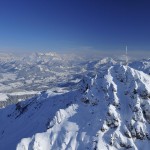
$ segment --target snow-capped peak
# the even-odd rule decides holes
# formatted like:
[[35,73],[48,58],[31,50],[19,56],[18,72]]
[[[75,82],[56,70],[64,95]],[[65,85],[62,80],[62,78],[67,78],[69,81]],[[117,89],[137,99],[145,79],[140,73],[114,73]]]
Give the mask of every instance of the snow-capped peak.
[[64,150],[69,149],[73,150],[94,149],[103,150],[114,149],[112,150],[121,149],[126,149],[130,148],[135,149],[143,149],[148,150],[150,146],[150,91],[150,76],[140,71],[138,71],[128,66],[120,65],[112,65],[106,70],[100,71],[93,77],[86,77],[79,83],[79,89],[61,94],[50,92],[43,92],[38,96],[26,101],[8,107],[0,110],[1,123],[0,130],[0,149],[4,149],[6,150],[10,148],[19,150],[30,149],[37,150],[60,149]]

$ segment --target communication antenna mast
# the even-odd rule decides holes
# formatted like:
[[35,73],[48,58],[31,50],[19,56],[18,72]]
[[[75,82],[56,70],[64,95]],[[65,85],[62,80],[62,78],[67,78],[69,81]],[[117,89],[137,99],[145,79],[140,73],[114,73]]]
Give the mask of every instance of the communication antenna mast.
[[128,54],[127,45],[126,48],[126,67],[128,64]]

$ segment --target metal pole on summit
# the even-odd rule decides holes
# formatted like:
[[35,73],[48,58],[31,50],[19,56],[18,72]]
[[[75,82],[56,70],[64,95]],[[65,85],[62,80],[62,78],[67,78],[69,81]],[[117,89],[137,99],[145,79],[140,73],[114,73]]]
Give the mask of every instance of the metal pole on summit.
[[126,66],[128,66],[128,54],[127,45],[126,48]]

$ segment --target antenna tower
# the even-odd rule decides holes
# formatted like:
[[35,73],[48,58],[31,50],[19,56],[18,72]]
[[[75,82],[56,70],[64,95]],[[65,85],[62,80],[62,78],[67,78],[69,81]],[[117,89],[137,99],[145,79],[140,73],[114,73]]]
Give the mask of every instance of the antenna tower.
[[128,50],[126,45],[126,67],[128,64]]

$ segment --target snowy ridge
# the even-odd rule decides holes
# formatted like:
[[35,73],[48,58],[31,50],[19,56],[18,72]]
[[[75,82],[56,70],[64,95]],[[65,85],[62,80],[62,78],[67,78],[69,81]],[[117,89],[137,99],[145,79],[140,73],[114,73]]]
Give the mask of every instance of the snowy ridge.
[[130,66],[136,69],[144,72],[148,74],[150,74],[150,57],[149,59],[145,59],[138,61],[133,61],[131,64],[130,62]]
[[[85,77],[79,84],[79,89],[70,92],[64,93],[42,92],[42,94],[31,99],[8,107],[0,110],[0,116],[2,119],[0,129],[0,149],[8,150],[11,146],[13,149],[22,150],[30,149],[37,150],[47,150],[51,149],[60,150],[58,149],[64,150],[68,149],[74,150],[78,149],[79,150],[87,149],[94,150],[101,150],[134,149],[141,149],[148,150],[150,146],[150,91],[150,76],[127,66],[119,65],[113,65],[107,69],[100,71],[93,77]],[[16,137],[15,139],[11,137]]]

